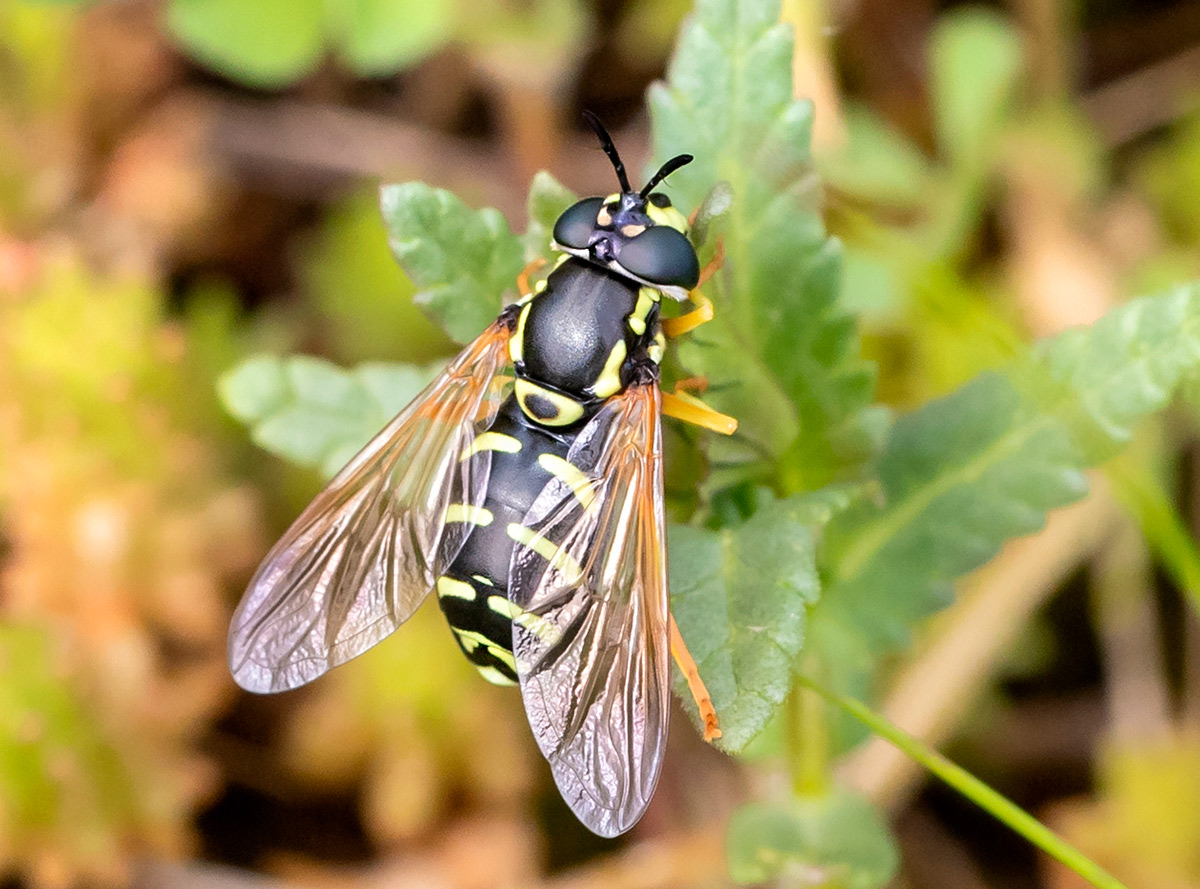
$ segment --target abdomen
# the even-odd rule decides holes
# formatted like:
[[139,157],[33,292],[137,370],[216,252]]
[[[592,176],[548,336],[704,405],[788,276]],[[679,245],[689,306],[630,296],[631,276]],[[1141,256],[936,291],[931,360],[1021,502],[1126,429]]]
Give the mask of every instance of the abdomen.
[[480,510],[452,510],[448,518],[470,522],[474,526],[455,560],[437,584],[438,601],[462,650],[485,678],[500,685],[517,681],[511,650],[514,609],[507,597],[508,574],[514,549],[523,535],[522,521],[531,504],[565,460],[573,435],[552,432],[529,421],[510,395],[490,430],[476,438],[476,448],[491,453],[492,462],[485,502]]

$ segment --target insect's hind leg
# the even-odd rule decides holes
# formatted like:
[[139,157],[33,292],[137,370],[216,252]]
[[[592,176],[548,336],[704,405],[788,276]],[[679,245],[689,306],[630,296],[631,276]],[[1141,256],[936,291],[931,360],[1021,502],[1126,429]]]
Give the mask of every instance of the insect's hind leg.
[[669,621],[671,654],[686,680],[690,692],[695,700],[703,725],[703,739],[710,743],[723,735],[718,718],[709,693],[701,677],[697,666],[683,640],[673,615],[669,615]]

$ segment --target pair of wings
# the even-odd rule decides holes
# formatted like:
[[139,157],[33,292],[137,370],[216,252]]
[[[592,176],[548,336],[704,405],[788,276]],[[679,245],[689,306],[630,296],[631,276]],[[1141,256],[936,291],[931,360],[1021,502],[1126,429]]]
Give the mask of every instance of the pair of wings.
[[[565,800],[585,825],[603,837],[628,831],[647,807],[661,768],[669,709],[669,659],[659,390],[656,385],[638,385],[611,399],[579,433],[566,458],[583,474],[569,483],[555,477],[534,501],[524,524],[558,546],[559,556],[548,562],[531,547],[518,546],[511,566],[508,596],[523,612],[514,622],[513,648],[529,723]],[[460,551],[471,525],[443,520],[448,504],[483,505],[490,472],[490,452],[462,461],[478,434],[492,425],[506,392],[509,328],[500,321],[492,325],[346,466],[306,508],[262,562],[232,620],[228,657],[235,681],[252,692],[278,692],[305,684],[378,643],[412,615]]]

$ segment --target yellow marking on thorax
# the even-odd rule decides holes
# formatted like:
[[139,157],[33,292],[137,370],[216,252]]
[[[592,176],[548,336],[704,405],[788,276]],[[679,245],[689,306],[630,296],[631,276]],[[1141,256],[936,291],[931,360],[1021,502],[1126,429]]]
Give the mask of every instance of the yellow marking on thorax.
[[646,330],[647,319],[652,307],[660,301],[660,293],[655,287],[643,286],[639,289],[637,302],[633,311],[627,319],[628,325],[633,332],[639,336],[643,335]]
[[582,579],[583,571],[578,562],[552,541],[531,529],[517,523],[510,523],[505,530],[510,538],[546,559],[550,566],[564,575],[568,583],[573,584]]
[[656,364],[661,364],[663,358],[665,354],[666,340],[665,336],[660,329],[656,334],[653,341],[647,348],[647,356]]
[[[514,393],[523,412],[534,421],[542,425],[552,427],[569,425],[581,419],[584,413],[583,405],[569,397],[549,390],[527,379],[517,378],[514,388]],[[530,397],[539,397],[554,409],[554,415],[542,416],[530,409],[529,402]]]
[[519,314],[517,325],[515,330],[509,341],[509,348],[510,360],[515,363],[520,363],[523,359],[523,347],[526,321],[531,307],[530,303],[526,303]]
[[562,482],[566,484],[585,509],[590,508],[595,498],[593,480],[570,462],[556,455],[544,453],[538,457],[539,465]]
[[627,350],[624,340],[618,340],[614,346],[601,372],[591,387],[593,394],[599,398],[607,398],[619,392],[621,388],[620,370],[627,356]]
[[457,522],[473,524],[486,527],[494,520],[493,514],[485,508],[461,503],[447,505],[444,520],[447,524]]
[[438,579],[436,586],[439,597],[447,597],[458,598],[470,601],[474,601],[476,597],[475,589],[469,583],[444,576]]
[[520,441],[514,437],[503,433],[489,431],[481,434],[475,438],[470,447],[466,449],[460,458],[460,462],[467,460],[477,453],[487,451],[499,451],[507,453],[518,453],[522,446]]

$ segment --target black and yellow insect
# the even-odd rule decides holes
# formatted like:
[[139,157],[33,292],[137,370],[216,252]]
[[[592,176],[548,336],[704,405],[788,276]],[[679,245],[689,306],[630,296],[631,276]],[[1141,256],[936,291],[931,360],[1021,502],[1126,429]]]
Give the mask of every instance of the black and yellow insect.
[[[228,651],[233,676],[247,690],[272,693],[305,684],[377,643],[403,623],[433,590],[461,649],[488,680],[520,685],[530,725],[565,800],[586,826],[604,837],[628,831],[647,807],[660,771],[668,724],[671,651],[700,703],[708,739],[718,735],[716,715],[669,613],[666,576],[660,413],[676,416],[731,433],[735,423],[687,396],[659,392],[659,367],[667,339],[711,318],[711,305],[698,293],[701,272],[685,218],[655,186],[692,157],[673,157],[640,191],[633,191],[609,135],[588,115],[621,181],[619,194],[577,202],[557,219],[552,244],[563,255],[548,276],[531,289],[523,272],[520,297],[330,482],[267,555],[233,618]],[[699,308],[671,320],[659,317],[663,298],[694,301]]]

